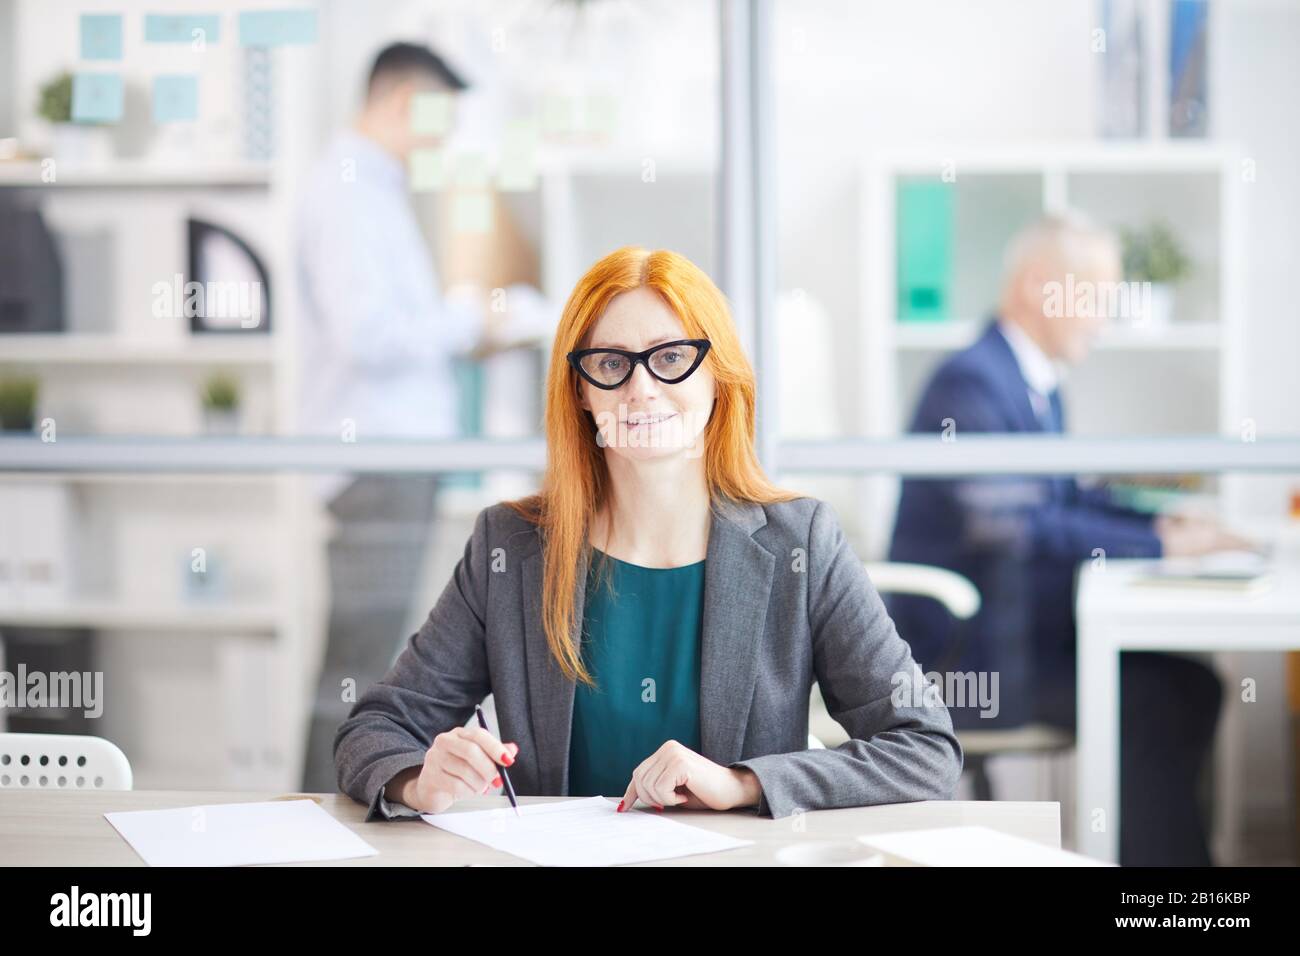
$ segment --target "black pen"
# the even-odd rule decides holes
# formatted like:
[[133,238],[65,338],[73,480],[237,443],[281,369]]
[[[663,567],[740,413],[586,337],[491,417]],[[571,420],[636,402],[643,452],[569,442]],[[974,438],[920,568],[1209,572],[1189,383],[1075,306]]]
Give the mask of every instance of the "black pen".
[[[521,816],[514,791],[507,771],[504,766],[494,761],[504,783],[508,798],[514,810],[516,816]],[[481,706],[476,705],[475,711],[479,724],[482,729],[490,731],[483,712]]]

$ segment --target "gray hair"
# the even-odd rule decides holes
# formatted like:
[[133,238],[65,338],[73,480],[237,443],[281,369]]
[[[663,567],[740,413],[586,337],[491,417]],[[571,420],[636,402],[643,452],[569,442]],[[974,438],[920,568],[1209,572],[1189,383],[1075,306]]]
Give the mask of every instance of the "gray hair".
[[1076,271],[1081,264],[1095,261],[1099,253],[1118,261],[1121,256],[1121,247],[1115,232],[1099,225],[1082,213],[1072,209],[1063,212],[1047,215],[1029,224],[1016,233],[1006,248],[1003,261],[1003,281],[1007,283],[1030,264],[1049,257],[1069,271]]

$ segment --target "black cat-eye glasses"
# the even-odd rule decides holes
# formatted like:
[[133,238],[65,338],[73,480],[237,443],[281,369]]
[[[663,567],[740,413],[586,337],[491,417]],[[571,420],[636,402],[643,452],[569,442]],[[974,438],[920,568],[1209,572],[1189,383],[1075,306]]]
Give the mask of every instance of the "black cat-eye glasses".
[[596,387],[609,390],[619,388],[630,378],[638,362],[644,364],[652,376],[666,384],[677,384],[696,371],[712,343],[705,339],[683,339],[660,344],[641,352],[635,352],[613,348],[576,350],[567,354],[568,363],[585,379]]

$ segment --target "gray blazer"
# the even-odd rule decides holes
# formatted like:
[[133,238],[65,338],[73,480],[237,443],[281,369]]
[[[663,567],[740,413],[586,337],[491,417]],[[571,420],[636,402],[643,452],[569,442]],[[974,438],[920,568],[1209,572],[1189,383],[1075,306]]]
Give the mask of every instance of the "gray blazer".
[[[700,699],[701,753],[721,766],[750,768],[762,787],[758,814],[781,818],[796,811],[952,798],[964,760],[947,708],[938,697],[921,695],[921,673],[844,534],[831,506],[810,497],[769,505],[724,500],[713,512],[705,568]],[[494,694],[500,740],[518,742],[519,752],[509,774],[519,795],[567,795],[570,732],[576,683],[565,678],[548,651],[542,623],[542,551],[539,531],[501,503],[480,512],[464,554],[436,605],[383,679],[367,689],[337,731],[334,748],[339,788],[368,807],[367,820],[415,814],[384,801],[381,789],[400,771],[421,765],[435,735],[465,724],[488,693]],[[836,748],[808,750],[809,698],[815,680],[831,714],[852,738]],[[588,557],[578,565],[575,632],[581,626]]]

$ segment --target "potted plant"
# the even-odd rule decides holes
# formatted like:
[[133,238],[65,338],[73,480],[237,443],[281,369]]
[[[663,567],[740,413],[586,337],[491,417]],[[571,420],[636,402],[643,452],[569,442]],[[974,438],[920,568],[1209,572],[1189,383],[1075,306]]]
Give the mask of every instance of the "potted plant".
[[35,409],[38,390],[38,383],[36,379],[28,377],[18,377],[9,379],[0,379],[0,430],[8,432],[32,432],[35,422]]
[[58,162],[70,164],[103,164],[111,158],[111,143],[109,127],[100,124],[73,122],[72,117],[73,75],[65,70],[40,87],[37,108],[38,115],[52,125],[54,130],[53,156]]
[[1140,296],[1130,296],[1130,313],[1124,317],[1137,324],[1148,324],[1155,329],[1165,326],[1172,319],[1175,285],[1191,272],[1191,262],[1172,232],[1164,223],[1156,222],[1144,230],[1122,230],[1124,272],[1127,280],[1149,284]]
[[225,373],[216,373],[208,378],[201,393],[205,431],[211,434],[237,434],[239,425],[239,383],[234,377]]

